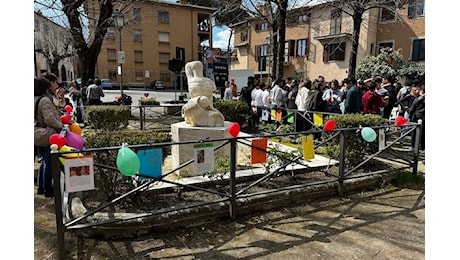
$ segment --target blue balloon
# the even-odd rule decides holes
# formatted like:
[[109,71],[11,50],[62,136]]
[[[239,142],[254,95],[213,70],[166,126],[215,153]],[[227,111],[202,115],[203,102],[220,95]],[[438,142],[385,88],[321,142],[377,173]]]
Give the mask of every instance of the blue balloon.
[[375,141],[377,136],[376,132],[372,128],[368,127],[364,127],[361,131],[361,135],[365,141],[370,142],[371,142]]

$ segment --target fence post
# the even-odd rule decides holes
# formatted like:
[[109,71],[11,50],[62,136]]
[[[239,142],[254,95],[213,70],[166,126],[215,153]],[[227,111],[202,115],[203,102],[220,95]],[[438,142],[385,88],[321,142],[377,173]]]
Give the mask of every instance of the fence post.
[[230,206],[229,204],[230,217],[233,221],[235,218],[235,208],[236,200],[235,196],[236,190],[236,165],[237,161],[236,159],[237,155],[237,151],[236,146],[237,145],[236,138],[232,138],[230,141]]
[[343,194],[343,185],[345,169],[345,151],[346,147],[345,136],[344,131],[341,131],[340,136],[340,148],[339,161],[340,159],[339,166],[339,177],[338,190],[339,196],[342,196]]
[[60,179],[61,175],[60,170],[61,172],[61,163],[59,159],[59,154],[52,150],[51,153],[52,170],[53,178],[53,186],[55,206],[56,225],[58,245],[58,253],[59,259],[66,260],[65,245],[64,226],[63,219],[62,204],[61,183]]
[[412,174],[415,175],[417,175],[418,170],[419,152],[419,147],[421,136],[421,127],[422,121],[420,118],[417,123],[418,123],[416,127],[415,134],[415,143],[413,148],[414,156],[413,160],[414,162]]
[[139,105],[140,122],[140,130],[144,130],[144,120],[145,116],[144,114],[145,112],[142,105]]

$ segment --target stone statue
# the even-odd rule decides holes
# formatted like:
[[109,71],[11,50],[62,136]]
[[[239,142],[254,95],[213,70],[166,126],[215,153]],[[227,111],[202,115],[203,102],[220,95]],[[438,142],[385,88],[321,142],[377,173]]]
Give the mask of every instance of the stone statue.
[[182,117],[184,117],[186,123],[193,125],[191,126],[209,127],[224,126],[224,121],[225,119],[222,113],[213,107],[213,92],[216,88],[215,84],[211,79],[203,77],[203,64],[199,61],[193,61],[187,63],[185,66],[185,71],[187,78],[190,95],[190,99],[182,108]]

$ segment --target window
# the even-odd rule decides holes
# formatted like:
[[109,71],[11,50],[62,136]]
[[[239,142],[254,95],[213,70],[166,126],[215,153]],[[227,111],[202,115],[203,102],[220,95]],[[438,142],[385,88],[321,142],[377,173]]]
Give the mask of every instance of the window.
[[411,0],[409,1],[408,14],[408,18],[413,19],[413,18],[424,17],[424,10],[425,12],[424,3],[426,1],[422,0]]
[[117,59],[116,49],[107,49],[107,60],[110,61],[116,61]]
[[170,59],[170,53],[161,53],[160,51],[159,56],[159,63],[164,64],[168,64]]
[[161,23],[169,23],[169,12],[163,11],[158,11],[158,22]]
[[290,47],[289,49],[290,41],[286,41],[285,43],[284,54],[284,61],[285,63],[289,62],[289,53]]
[[346,46],[345,42],[340,43],[326,45],[324,46],[323,59],[324,62],[326,62],[334,60],[345,60],[345,46]]
[[144,71],[142,70],[135,70],[135,81],[138,82],[143,82],[144,80]]
[[247,30],[243,30],[240,34],[240,40],[241,42],[245,42],[249,40],[248,32]]
[[107,27],[106,38],[114,39],[115,37],[115,28],[113,28],[109,27],[108,29]]
[[395,2],[390,2],[387,4],[389,9],[385,8],[382,8],[381,11],[381,22],[394,21],[396,18],[395,9],[396,11],[396,6]]
[[342,24],[341,10],[339,9],[333,9],[331,12],[331,18],[330,31],[330,35],[336,35],[341,33],[341,22]]
[[269,48],[268,44],[263,44],[265,45],[260,45],[260,56],[268,56],[269,52]]
[[159,40],[159,42],[168,43],[170,42],[170,36],[169,32],[158,32]]
[[162,80],[164,82],[169,82],[171,81],[170,72],[168,71],[160,71],[160,80]]
[[141,20],[139,19],[141,19],[141,8],[137,7],[133,8],[133,19]]
[[135,62],[138,63],[143,63],[143,52],[141,51],[134,51]]
[[412,49],[411,60],[414,61],[420,61],[425,60],[425,39],[413,39],[412,42]]
[[382,42],[378,43],[377,51],[377,55],[381,53],[379,52],[383,51],[381,50],[387,48],[392,50],[393,48],[393,42]]
[[113,82],[113,81],[117,81],[117,70],[112,70],[114,69],[110,70],[109,68],[108,74],[108,78]]
[[142,32],[139,30],[134,30],[133,32],[134,42],[142,42]]
[[301,24],[306,23],[308,21],[309,17],[309,15],[307,14],[302,14],[304,15],[299,15],[298,18],[298,22]]
[[255,30],[258,31],[265,31],[269,29],[269,26],[267,22],[262,22],[264,23],[257,23],[255,26]]
[[307,52],[307,39],[299,39],[301,40],[297,40],[297,45],[296,43],[297,48],[296,52],[296,56],[302,56],[302,57],[306,56]]

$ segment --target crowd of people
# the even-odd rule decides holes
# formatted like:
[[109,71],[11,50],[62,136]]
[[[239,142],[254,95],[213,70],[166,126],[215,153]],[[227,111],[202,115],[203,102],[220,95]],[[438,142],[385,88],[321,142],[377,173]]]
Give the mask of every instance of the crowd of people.
[[[262,121],[267,120],[262,117],[262,111],[281,110],[283,120],[279,121],[269,117],[267,122],[273,122],[275,131],[282,124],[288,123],[286,117],[289,110],[294,110],[306,114],[312,111],[330,114],[374,114],[393,121],[398,116],[402,116],[410,122],[417,122],[422,119],[421,130],[422,136],[419,149],[423,152],[425,148],[425,88],[424,83],[418,80],[407,80],[404,85],[396,81],[394,77],[389,75],[384,75],[362,80],[358,80],[353,77],[346,78],[340,83],[336,78],[327,82],[323,76],[318,76],[314,81],[308,80],[299,81],[290,77],[285,79],[272,77],[270,83],[266,84],[253,77],[248,77],[247,85],[242,88],[238,98],[235,98],[231,82],[226,82],[226,88],[223,95],[226,100],[237,99],[248,104],[250,108],[249,113],[249,126],[256,126]],[[300,116],[295,116],[295,131],[304,131],[311,128],[311,122]],[[414,149],[415,138],[411,137],[411,149]],[[400,143],[404,145],[404,137]],[[416,135],[414,130],[411,135]]]

